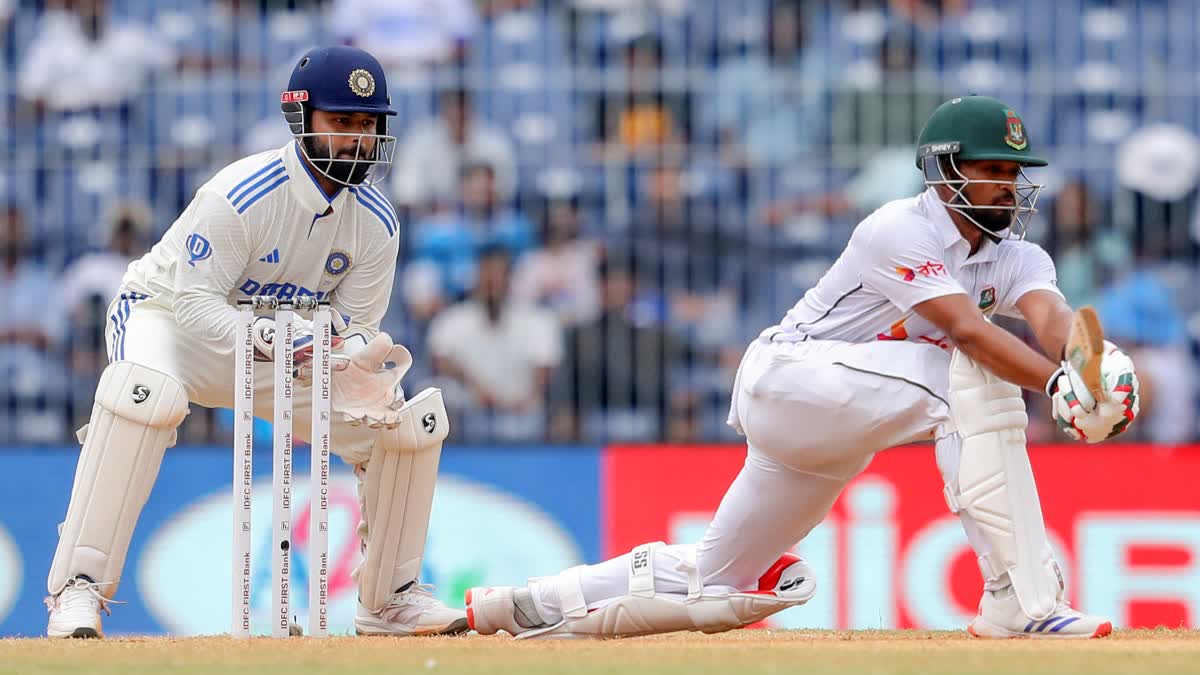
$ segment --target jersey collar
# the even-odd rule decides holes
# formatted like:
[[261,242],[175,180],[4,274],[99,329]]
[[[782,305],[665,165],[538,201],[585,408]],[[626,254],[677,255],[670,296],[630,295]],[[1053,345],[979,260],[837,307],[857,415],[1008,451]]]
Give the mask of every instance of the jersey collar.
[[[959,231],[946,208],[941,202],[936,193],[934,187],[929,187],[920,197],[922,206],[935,225],[940,235],[944,249],[948,250],[956,246],[968,248],[969,244]],[[994,261],[997,255],[997,244],[985,236],[983,244],[975,254],[965,258],[963,266]]]
[[324,214],[342,192],[340,188],[332,198],[327,198],[312,172],[302,158],[299,141],[293,140],[284,151],[283,159],[289,175],[296,179],[292,184],[294,193],[303,206],[315,213]]

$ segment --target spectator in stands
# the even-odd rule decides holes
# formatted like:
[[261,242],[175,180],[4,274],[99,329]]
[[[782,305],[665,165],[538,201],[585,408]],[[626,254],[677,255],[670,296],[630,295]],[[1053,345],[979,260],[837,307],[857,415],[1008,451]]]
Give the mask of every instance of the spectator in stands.
[[146,251],[153,217],[149,206],[139,201],[130,201],[118,205],[104,224],[104,247],[85,254],[66,267],[61,280],[60,295],[62,304],[68,313],[73,315],[88,304],[92,298],[99,297],[105,306],[115,298],[123,276],[130,262]]
[[112,212],[103,227],[103,248],[86,253],[68,266],[62,276],[59,292],[60,302],[67,318],[66,339],[68,346],[68,366],[71,378],[69,408],[72,430],[88,422],[92,396],[101,373],[108,361],[105,333],[107,327],[108,307],[117,294],[124,274],[130,262],[146,251],[153,217],[149,206],[139,201],[120,203]]
[[571,326],[593,320],[600,310],[600,294],[596,269],[601,250],[599,241],[581,236],[581,220],[577,201],[573,199],[554,199],[548,201],[543,218],[544,247],[533,250],[518,262],[514,271],[513,296],[515,300],[541,305],[553,311],[564,326]]
[[1175,296],[1152,260],[1141,259],[1128,267],[1116,282],[1101,291],[1097,306],[1108,339],[1121,346],[1136,363],[1141,386],[1142,412],[1147,423],[1134,430],[1137,437],[1156,443],[1174,444],[1188,441],[1196,435],[1196,366],[1189,351],[1189,340],[1184,317],[1175,304]]
[[824,125],[823,92],[828,71],[818,51],[805,43],[806,26],[800,2],[781,0],[774,3],[765,23],[766,46],[764,54],[749,44],[742,47],[747,53],[737,58],[723,59],[710,83],[706,105],[724,161],[731,166],[785,165],[799,161],[809,153]]
[[414,123],[408,130],[398,148],[393,169],[393,193],[400,204],[407,207],[427,208],[432,204],[453,205],[462,167],[469,164],[488,164],[493,168],[499,201],[506,202],[514,196],[516,185],[515,153],[510,140],[502,130],[477,116],[473,108],[470,94],[465,88],[445,90],[439,98],[439,113],[437,117]]
[[882,150],[893,146],[906,148],[911,156],[913,145],[930,113],[945,100],[940,89],[927,87],[916,71],[918,54],[915,36],[910,28],[902,27],[888,33],[879,48],[876,62],[865,67],[858,76],[839,85],[830,122],[835,163],[861,168]]
[[959,15],[965,12],[970,5],[969,0],[887,0],[893,12],[921,26],[933,29],[948,16]]
[[1103,215],[1112,212],[1101,205],[1100,200],[1080,178],[1067,181],[1055,196],[1046,227],[1044,241],[1055,262],[1059,288],[1072,306],[1081,306],[1094,303],[1099,289],[1109,282],[1117,271],[1131,263],[1129,246],[1125,239],[1114,231]]
[[545,395],[553,369],[559,364],[562,354],[562,336],[560,326],[549,311],[531,305],[510,301],[509,286],[511,259],[504,246],[490,246],[480,255],[478,282],[470,299],[447,309],[435,318],[430,327],[428,347],[434,361],[434,371],[446,377],[463,390],[446,398],[463,406],[461,427],[465,437],[472,440],[535,441],[543,439],[545,434]]
[[900,28],[888,33],[879,48],[877,62],[868,64],[854,77],[836,82],[829,137],[833,165],[848,177],[832,189],[798,196],[767,206],[762,217],[770,224],[780,224],[799,211],[815,212],[827,218],[851,218],[864,216],[888,201],[916,195],[924,189],[921,173],[914,168],[913,147],[929,114],[945,100],[938,88],[928,88],[916,73],[917,48],[910,28]]
[[5,298],[3,311],[0,311],[0,439],[25,442],[49,442],[64,438],[65,372],[57,355],[62,335],[61,305],[57,297],[55,280],[47,269],[29,257],[27,249],[28,236],[22,211],[13,204],[0,205],[0,297]]
[[522,213],[500,205],[494,170],[486,162],[463,165],[460,181],[460,202],[456,209],[437,213],[417,223],[413,229],[413,263],[405,269],[405,290],[407,301],[417,317],[427,319],[448,303],[461,300],[475,284],[479,252],[487,246],[501,246],[514,261],[531,249],[533,244],[532,226]]
[[98,107],[112,107],[126,102],[141,90],[150,76],[173,65],[175,56],[165,40],[156,39],[146,26],[127,21],[119,21],[109,16],[108,0],[52,0],[20,69],[18,83],[20,95],[40,108],[55,111],[67,111]]
[[469,0],[334,0],[329,14],[332,20],[332,32],[339,41],[359,47],[375,55],[387,69],[435,65],[460,60],[466,48],[466,44],[477,28],[478,20],[474,3]]
[[667,388],[669,374],[681,364],[684,346],[660,327],[637,320],[634,306],[635,280],[625,261],[605,261],[598,268],[601,292],[600,315],[593,320],[577,325],[566,334],[564,364],[556,375],[553,392],[552,436],[557,440],[582,440],[591,442],[660,440],[664,435],[663,423],[667,415]]
[[663,45],[657,36],[644,35],[629,42],[623,51],[623,90],[607,91],[594,101],[593,114],[595,138],[601,145],[601,154],[623,156],[628,153],[649,152],[679,152],[691,137],[691,99],[683,86],[673,86],[667,89],[660,72],[663,62]]
[[737,328],[732,316],[745,285],[748,250],[746,235],[736,224],[719,219],[713,202],[690,192],[681,165],[666,159],[641,174],[640,189],[629,229],[608,235],[607,247],[610,256],[631,266],[639,287],[639,306],[693,341],[712,346],[725,342]]

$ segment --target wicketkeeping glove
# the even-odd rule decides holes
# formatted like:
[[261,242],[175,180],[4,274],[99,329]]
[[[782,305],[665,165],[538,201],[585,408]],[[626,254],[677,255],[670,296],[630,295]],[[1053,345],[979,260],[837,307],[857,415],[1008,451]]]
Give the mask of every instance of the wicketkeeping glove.
[[343,415],[343,420],[354,426],[365,424],[373,428],[392,428],[399,424],[400,418],[399,410],[405,402],[404,394],[400,381],[412,364],[412,356],[406,348],[393,342],[386,333],[381,333],[365,346],[349,355],[337,355],[333,362],[333,376],[331,386],[331,409]]

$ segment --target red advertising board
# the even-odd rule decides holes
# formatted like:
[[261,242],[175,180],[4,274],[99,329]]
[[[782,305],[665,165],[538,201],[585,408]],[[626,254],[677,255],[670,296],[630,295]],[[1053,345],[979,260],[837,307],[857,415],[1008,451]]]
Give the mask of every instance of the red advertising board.
[[[1068,580],[1069,599],[1083,610],[1108,616],[1119,626],[1197,626],[1200,615],[1200,448],[1115,445],[1053,445],[1030,449],[1050,537]],[[974,613],[981,587],[978,569],[957,519],[947,511],[931,446],[910,446],[880,453],[866,472],[850,483],[828,518],[796,548],[816,567],[821,591],[808,606],[791,612],[803,625],[845,628],[915,627],[960,628]],[[615,556],[647,541],[695,542],[744,459],[744,446],[617,446],[604,453],[601,477],[604,551]],[[763,504],[764,517],[769,517],[770,504]]]

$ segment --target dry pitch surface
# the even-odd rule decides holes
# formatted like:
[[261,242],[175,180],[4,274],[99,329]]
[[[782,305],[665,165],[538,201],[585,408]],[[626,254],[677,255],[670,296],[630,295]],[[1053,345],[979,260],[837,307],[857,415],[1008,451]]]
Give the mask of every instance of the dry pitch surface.
[[514,641],[508,638],[471,636],[444,638],[350,638],[234,641],[224,637],[176,639],[128,638],[103,641],[0,639],[0,673],[271,673],[278,675],[401,673],[511,673],[521,675],[560,673],[632,673],[698,675],[708,673],[891,674],[1081,674],[1134,673],[1143,674],[1200,673],[1200,631],[1119,631],[1108,639],[1076,641],[979,641],[960,633],[903,631],[738,631],[715,636],[684,634],[617,641]]

